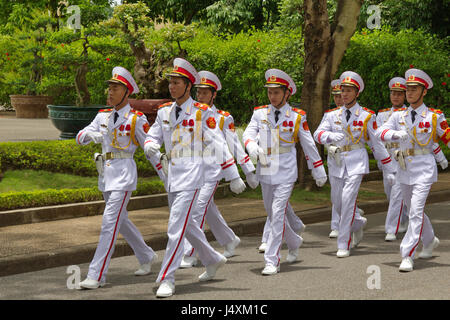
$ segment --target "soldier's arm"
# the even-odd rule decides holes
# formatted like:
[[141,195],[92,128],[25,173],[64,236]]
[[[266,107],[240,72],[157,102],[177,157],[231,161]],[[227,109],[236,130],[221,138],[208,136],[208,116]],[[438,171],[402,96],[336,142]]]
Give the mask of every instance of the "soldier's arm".
[[77,136],[76,137],[76,143],[80,145],[86,145],[93,141],[89,136],[88,133],[91,132],[100,132],[100,113],[99,113],[90,124],[78,132]]
[[243,134],[244,147],[248,150],[247,147],[249,143],[254,143],[258,144],[258,133],[259,135],[258,123],[256,113],[254,112],[253,114],[250,122],[246,128]]
[[306,117],[306,114],[302,116],[299,130],[298,131],[298,138],[308,162],[308,166],[312,171],[313,177],[318,178],[322,178],[327,176],[323,164],[323,162],[318,151],[314,140],[309,129]]
[[450,129],[448,125],[447,121],[443,113],[439,114],[438,113],[437,124],[436,133],[443,143],[447,145],[447,147],[450,147]]
[[370,144],[368,143],[373,153],[375,159],[380,161],[382,165],[382,170],[392,174],[396,171],[395,166],[391,158],[391,157],[382,141],[377,137],[377,124],[375,120],[373,114],[371,118],[367,124],[367,131]]
[[154,123],[149,129],[145,136],[144,147],[146,143],[153,142],[161,146],[162,146],[163,142],[163,134],[161,120],[159,115],[161,111],[158,111],[158,114]]
[[328,117],[329,113],[325,113],[320,124],[317,129],[314,133],[314,140],[320,144],[326,144],[329,136],[332,131],[332,129],[331,125],[328,120]]
[[397,128],[396,122],[398,121],[397,116],[398,118],[398,113],[396,113],[401,111],[398,111],[393,113],[386,123],[384,123],[381,127],[377,128],[375,135],[377,138],[383,142],[390,142],[394,140],[396,140],[394,136],[398,129]]

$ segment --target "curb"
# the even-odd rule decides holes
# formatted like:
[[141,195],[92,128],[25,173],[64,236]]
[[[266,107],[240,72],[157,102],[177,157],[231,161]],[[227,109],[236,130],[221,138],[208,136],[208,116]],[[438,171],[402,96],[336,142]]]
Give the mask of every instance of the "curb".
[[[104,200],[57,205],[23,209],[19,209],[4,211],[0,211],[0,228],[9,226],[59,220],[64,219],[77,218],[98,215],[102,215],[104,210],[105,204]],[[167,206],[168,202],[167,193],[161,194],[131,197],[127,209],[128,211]],[[223,183],[218,186],[214,197],[218,199],[222,198],[231,192],[229,189],[229,183]],[[373,171],[363,177],[363,181],[370,181],[382,179],[382,171]]]
[[[50,268],[65,266],[90,262],[96,250],[97,243],[55,250],[56,251],[44,252],[0,258],[0,276],[4,276],[29,272]],[[261,234],[266,220],[266,217],[262,217],[232,222],[229,225],[238,236],[250,235],[258,233]],[[331,215],[331,208],[328,207],[297,212],[296,213],[305,224],[309,224],[327,221],[330,221]],[[359,203],[358,206],[365,211],[365,215],[372,214],[387,210],[389,201],[381,200],[378,201]],[[153,250],[161,250],[165,249],[167,242],[167,233],[152,234],[144,237],[145,242],[151,245]],[[450,197],[450,190],[430,192],[426,204],[449,201]],[[117,240],[113,258],[131,255],[134,254],[125,240]],[[208,229],[205,233],[209,241],[214,240],[212,233]]]

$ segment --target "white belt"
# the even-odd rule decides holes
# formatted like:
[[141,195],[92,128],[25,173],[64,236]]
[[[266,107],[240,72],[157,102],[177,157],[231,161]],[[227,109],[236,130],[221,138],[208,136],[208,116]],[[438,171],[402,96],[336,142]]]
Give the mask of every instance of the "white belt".
[[202,150],[196,150],[194,151],[190,149],[180,149],[176,150],[172,149],[170,152],[170,156],[169,159],[181,158],[186,157],[193,157],[191,156],[198,157],[202,157],[203,155],[203,154]]
[[120,159],[126,159],[133,158],[133,153],[132,153],[120,151],[118,152],[107,152],[101,155],[103,159],[103,160]]
[[338,150],[341,152],[345,152],[360,149],[364,147],[364,145],[360,143],[357,144],[353,144],[341,146],[335,146],[340,149]]
[[422,155],[426,155],[431,153],[431,151],[427,149],[406,149],[401,151],[404,157],[405,156],[413,156]]
[[266,155],[281,154],[287,153],[291,152],[292,147],[283,147],[281,146],[277,148],[268,147],[264,152]]

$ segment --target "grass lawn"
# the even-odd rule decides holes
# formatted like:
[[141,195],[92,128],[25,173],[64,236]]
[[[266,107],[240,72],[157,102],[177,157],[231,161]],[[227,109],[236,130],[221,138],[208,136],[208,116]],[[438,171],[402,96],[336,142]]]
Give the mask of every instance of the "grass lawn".
[[[14,192],[32,191],[50,189],[72,189],[96,187],[98,179],[97,177],[86,177],[68,174],[54,173],[46,171],[24,170],[11,170],[9,171],[5,171],[3,178],[0,182],[0,193]],[[160,178],[156,177],[144,178],[139,178],[139,181],[149,181]]]

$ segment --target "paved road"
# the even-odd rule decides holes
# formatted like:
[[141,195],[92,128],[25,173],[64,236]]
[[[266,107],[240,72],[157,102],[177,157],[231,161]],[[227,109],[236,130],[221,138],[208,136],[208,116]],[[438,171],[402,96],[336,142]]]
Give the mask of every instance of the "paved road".
[[25,141],[48,140],[58,140],[60,133],[52,123],[50,119],[35,119],[15,118],[15,116],[8,115],[0,114],[0,142],[13,141]]
[[[365,231],[364,239],[359,248],[353,250],[350,257],[343,259],[336,258],[336,241],[326,238],[329,231],[329,222],[308,225],[304,237],[305,241],[300,251],[300,260],[292,264],[281,263],[281,274],[264,278],[260,273],[264,265],[263,256],[256,251],[260,239],[259,235],[242,237],[242,245],[237,249],[237,253],[218,274],[215,280],[205,283],[198,283],[197,278],[203,271],[203,267],[177,271],[176,276],[176,295],[166,300],[198,300],[207,299],[238,300],[250,299],[267,300],[277,299],[284,300],[323,299],[450,299],[450,221],[449,216],[450,202],[431,204],[425,208],[434,225],[435,231],[441,242],[432,259],[426,260],[417,259],[415,263],[415,271],[408,273],[399,273],[398,268],[400,262],[399,249],[399,241],[391,243],[384,242],[384,223],[385,213],[381,213],[368,215],[368,224]],[[67,285],[67,267],[61,267],[0,278],[0,299],[61,299],[65,300],[126,299],[154,299],[157,288],[155,281],[164,251],[158,251],[159,263],[154,266],[155,273],[145,277],[137,277],[133,275],[137,262],[133,256],[117,258],[113,259],[108,273],[107,286],[96,290],[68,290]],[[79,265],[83,280],[87,272],[88,264]],[[282,251],[283,262],[287,253],[285,247]],[[213,246],[217,247],[217,243],[213,242]]]

